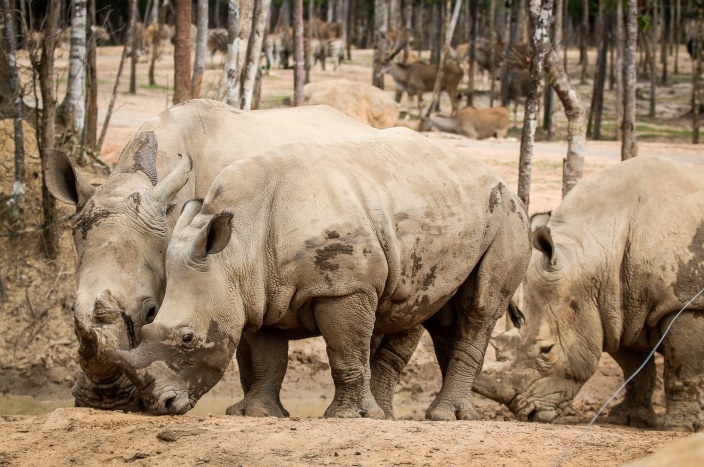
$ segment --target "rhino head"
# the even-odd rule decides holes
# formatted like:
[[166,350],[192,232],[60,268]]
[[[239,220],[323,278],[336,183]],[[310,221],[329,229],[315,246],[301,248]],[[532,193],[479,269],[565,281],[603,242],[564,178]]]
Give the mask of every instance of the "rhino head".
[[79,361],[81,369],[73,390],[77,405],[108,409],[140,410],[140,401],[136,390],[119,369],[106,360],[105,351],[109,349],[131,349],[140,342],[142,326],[154,319],[163,296],[165,284],[164,256],[168,242],[167,210],[171,200],[186,183],[191,166],[190,158],[186,155],[172,172],[158,183],[152,184],[145,175],[145,183],[134,184],[134,177],[128,179],[127,174],[113,173],[104,185],[96,187],[87,182],[65,153],[58,151],[47,153],[44,180],[51,194],[61,201],[77,206],[72,231],[78,260],[76,273],[77,289],[74,306],[74,324],[79,343]]
[[549,227],[542,225],[534,229],[533,236],[534,250],[524,283],[524,309],[526,324],[519,330],[513,329],[492,339],[491,343],[497,353],[497,362],[485,366],[475,381],[473,389],[484,396],[507,405],[519,419],[540,422],[550,422],[560,415],[565,406],[572,401],[586,381],[596,372],[603,345],[603,333],[597,305],[598,287],[593,287],[600,279],[585,261],[577,261],[575,249],[578,245],[566,237],[560,236],[560,243],[554,241]]
[[222,251],[227,246],[231,236],[230,224],[232,215],[226,213],[215,215],[196,215],[202,206],[198,200],[187,203],[177,223],[167,253],[167,286],[161,310],[154,322],[143,327],[141,343],[135,350],[110,350],[106,352],[107,358],[122,370],[140,391],[140,397],[150,411],[157,414],[181,414],[191,409],[200,397],[214,386],[224,373],[238,344],[245,321],[244,305],[237,288],[238,277],[232,277],[220,267],[224,254],[228,262],[234,258]]

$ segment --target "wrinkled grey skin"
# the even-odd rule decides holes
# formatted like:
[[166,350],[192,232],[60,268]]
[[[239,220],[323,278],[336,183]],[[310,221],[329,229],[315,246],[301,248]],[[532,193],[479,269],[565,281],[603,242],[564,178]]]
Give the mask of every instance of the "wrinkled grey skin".
[[[484,395],[507,404],[520,419],[549,422],[555,419],[597,369],[602,352],[608,353],[618,362],[627,378],[641,364],[674,316],[704,285],[704,172],[701,168],[683,167],[664,159],[639,157],[604,170],[580,182],[551,216],[547,213],[536,219],[533,240],[535,247],[524,285],[526,327],[498,337],[495,343],[501,362],[485,368],[474,389]],[[692,431],[702,429],[698,384],[704,370],[704,297],[700,296],[674,323],[659,349],[665,360],[664,375],[667,409],[662,425],[665,430]],[[610,410],[609,422],[644,427],[658,426],[651,400],[656,380],[655,364],[651,360],[626,388],[625,399]]]
[[[425,415],[432,420],[477,419],[470,398],[472,381],[480,368],[495,321],[508,310],[510,299],[524,275],[531,252],[528,219],[520,201],[491,169],[473,158],[448,153],[413,131],[396,127],[364,142],[337,144],[290,144],[229,166],[216,178],[203,203],[189,202],[180,218],[167,251],[167,287],[162,308],[153,323],[144,327],[141,345],[131,352],[111,351],[108,356],[134,381],[152,412],[163,414],[185,413],[221,377],[244,329],[251,332],[265,326],[293,333],[321,334],[325,339],[336,393],[325,417],[385,417],[370,389],[370,341],[373,333],[383,334],[388,342],[423,325],[431,333],[443,376],[443,387]],[[246,186],[237,186],[235,180],[248,179]]]
[[[76,405],[107,409],[141,410],[139,396],[133,385],[119,369],[106,360],[105,351],[111,349],[129,350],[140,343],[142,326],[153,319],[163,298],[165,283],[164,264],[167,244],[185,200],[204,196],[218,173],[230,163],[286,142],[309,140],[316,141],[335,141],[375,134],[376,130],[367,127],[326,106],[312,106],[293,109],[241,112],[219,102],[197,99],[171,108],[143,125],[125,148],[115,169],[102,186],[92,187],[63,153],[55,152],[47,164],[45,179],[52,194],[62,201],[76,205],[73,233],[78,258],[75,309],[75,329],[80,342],[79,357],[81,368],[73,389]],[[280,332],[268,337],[265,329],[256,336],[245,333],[238,355],[246,397],[229,412],[250,415],[288,415],[279,400],[279,390],[287,365],[287,336]],[[385,346],[381,346],[378,378],[382,381],[376,387],[390,417],[393,387],[420,337],[419,329],[404,342],[396,342],[390,352],[404,363],[389,364]]]

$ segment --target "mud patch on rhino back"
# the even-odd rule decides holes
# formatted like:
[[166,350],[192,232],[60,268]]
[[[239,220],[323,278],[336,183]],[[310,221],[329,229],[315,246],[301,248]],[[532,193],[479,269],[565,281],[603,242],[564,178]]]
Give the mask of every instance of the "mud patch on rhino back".
[[688,251],[692,258],[686,259],[687,254],[678,261],[678,267],[677,278],[674,287],[675,294],[679,300],[684,302],[688,301],[700,290],[704,287],[704,223],[700,224],[691,241]]
[[320,249],[316,249],[316,256],[314,260],[315,266],[322,270],[333,271],[339,270],[339,264],[333,263],[331,261],[341,254],[348,255],[353,255],[353,246],[348,244],[336,243],[332,243]]
[[156,166],[156,158],[158,149],[158,145],[153,131],[148,131],[144,132],[139,132],[135,137],[135,141],[125,150],[129,151],[136,147],[131,157],[134,162],[132,166],[123,169],[124,172],[133,173],[139,171],[143,172],[149,179],[152,185],[155,187],[158,181]]

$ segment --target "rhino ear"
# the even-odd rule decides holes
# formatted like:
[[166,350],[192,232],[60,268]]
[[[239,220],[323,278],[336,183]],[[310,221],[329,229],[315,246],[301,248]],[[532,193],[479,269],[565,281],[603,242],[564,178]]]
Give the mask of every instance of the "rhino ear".
[[62,151],[53,149],[44,149],[45,166],[43,173],[44,177],[44,181],[50,193],[59,200],[69,204],[77,205],[81,204],[94,193],[95,189],[81,174],[74,166],[72,161],[66,153]]
[[227,245],[231,237],[231,228],[230,224],[232,217],[232,213],[221,213],[212,218],[205,229],[202,229],[195,241],[194,245],[194,249],[197,254],[202,257],[221,252]]
[[548,211],[546,212],[536,213],[530,216],[530,221],[531,231],[535,231],[537,228],[541,227],[546,226],[549,221],[551,217],[552,211]]
[[550,227],[542,226],[535,229],[532,234],[533,246],[544,254],[550,266],[555,266],[557,263],[557,256],[555,246],[551,236]]
[[201,209],[203,203],[203,199],[195,199],[187,202],[182,208],[182,210],[173,231],[172,236],[176,236],[183,228],[189,225]]

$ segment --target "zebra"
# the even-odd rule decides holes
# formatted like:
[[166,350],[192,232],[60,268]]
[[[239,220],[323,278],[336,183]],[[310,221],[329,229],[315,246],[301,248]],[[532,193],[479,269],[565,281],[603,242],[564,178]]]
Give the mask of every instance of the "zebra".
[[278,34],[268,34],[264,40],[264,51],[266,63],[267,75],[271,68],[278,68],[279,64],[279,58],[282,51],[282,37]]
[[311,69],[317,62],[321,56],[321,41],[315,38],[310,38],[312,39],[305,38],[304,43],[304,52],[306,61],[312,59],[312,63],[307,62]]
[[333,63],[333,70],[337,71],[344,57],[345,41],[339,37],[322,41],[320,48],[320,54],[319,54],[322,70],[325,70],[325,62],[326,58],[331,58]]

